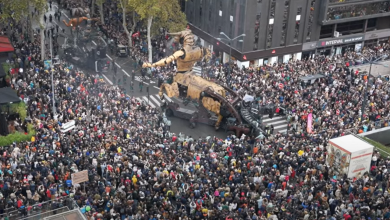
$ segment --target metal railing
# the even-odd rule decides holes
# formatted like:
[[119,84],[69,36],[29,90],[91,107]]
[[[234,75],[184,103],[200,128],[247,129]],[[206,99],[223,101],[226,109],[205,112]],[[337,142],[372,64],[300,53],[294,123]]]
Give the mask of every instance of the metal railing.
[[[37,203],[33,205],[27,205],[22,208],[16,209],[15,207],[12,211],[8,211],[4,214],[9,217],[9,220],[24,219],[30,219],[30,217],[36,217],[37,215],[41,216],[46,214],[44,213],[48,213],[50,214],[45,217],[52,215],[54,213],[60,213],[59,211],[63,212],[66,211],[72,210],[78,207],[74,200],[68,196],[63,196],[65,197],[60,197],[52,200],[46,201],[42,203]],[[32,218],[35,219],[41,219],[46,216],[36,218]]]
[[40,220],[47,217],[58,214],[63,213],[69,211],[69,208],[66,206],[59,208],[56,209],[43,211],[44,210],[38,210],[29,214],[25,215],[9,216],[8,215],[8,219],[11,220]]

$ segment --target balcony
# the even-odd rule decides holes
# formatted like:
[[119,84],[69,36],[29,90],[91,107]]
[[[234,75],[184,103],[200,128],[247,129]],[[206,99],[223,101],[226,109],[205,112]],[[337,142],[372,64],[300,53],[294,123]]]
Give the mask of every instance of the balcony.
[[379,17],[390,16],[390,0],[384,1],[376,1],[374,0],[367,3],[367,1],[361,2],[355,2],[358,0],[345,0],[344,2],[336,3],[333,2],[338,0],[329,0],[329,1],[335,3],[329,6],[322,22],[323,25],[343,22],[353,21],[372,18]]

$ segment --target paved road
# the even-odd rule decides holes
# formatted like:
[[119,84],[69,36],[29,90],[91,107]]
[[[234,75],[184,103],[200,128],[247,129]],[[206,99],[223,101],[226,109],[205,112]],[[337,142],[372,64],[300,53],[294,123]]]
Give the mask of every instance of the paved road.
[[[373,76],[386,75],[390,75],[390,62],[388,59],[387,61],[379,62],[376,63],[372,65],[371,72],[371,73]],[[370,66],[369,64],[363,64],[365,65],[353,66],[349,68],[351,69],[358,70],[362,72],[367,71],[365,72],[369,72]]]
[[[115,60],[117,68],[116,80],[121,79],[121,86],[125,88],[127,95],[135,97],[140,101],[147,103],[153,107],[159,107],[163,104],[158,95],[159,88],[157,86],[157,80],[146,77],[145,79],[140,76],[139,69],[136,71],[136,75],[133,84],[133,92],[131,92],[130,86],[132,79],[133,62],[131,58],[127,57],[117,57],[111,54],[107,54],[107,58],[112,61]],[[220,138],[224,138],[226,134],[223,130],[215,131],[214,127],[200,124],[194,129],[189,128],[189,121],[173,117],[169,117],[172,123],[171,131],[175,133],[185,133],[186,135],[190,135],[194,138],[209,136],[216,136]],[[276,116],[271,119],[266,114],[263,118],[263,123],[274,126],[275,132],[280,132],[285,133],[287,129],[287,123],[284,117]],[[114,86],[113,78],[114,74],[112,70],[102,75],[108,83]],[[53,23],[59,25],[61,32],[63,28],[68,33],[70,33],[70,28],[65,26],[63,22],[54,21]],[[62,10],[62,15],[61,19],[69,20],[70,17],[68,11]],[[172,100],[184,107],[181,100],[174,98],[168,99],[168,101]],[[53,3],[53,10],[48,12],[47,17],[50,13],[54,15],[54,10],[57,10],[57,6]],[[139,84],[142,81],[144,85],[141,93]],[[194,109],[194,107],[190,104],[184,108]],[[64,39],[59,38],[59,43],[63,43]],[[126,85],[122,84],[125,77],[126,79]],[[149,87],[149,96],[148,93],[146,87]]]
[[[132,79],[131,75],[134,68],[133,63],[134,61],[129,57],[118,57],[114,54],[110,53],[109,49],[107,49],[108,54],[106,55],[109,60],[115,61],[117,68],[117,72],[116,79],[121,81],[121,86],[125,87],[127,94],[130,94],[130,86]],[[156,94],[158,91],[157,84],[157,80],[148,78],[142,79],[140,75],[140,69],[135,70],[136,74],[134,82],[134,92],[130,95],[137,97],[147,95],[146,91],[146,87],[149,87],[150,94]],[[54,14],[58,7],[54,2],[51,9],[45,14],[48,18],[51,13],[53,16],[53,21],[51,24],[47,21],[47,28],[58,25],[60,30],[59,31],[65,30],[66,35],[71,33],[71,29],[65,25],[62,21],[63,20],[69,21],[70,17],[69,15],[69,11],[65,10],[61,10],[62,15],[60,23],[58,20],[54,20]],[[112,70],[102,75],[109,84],[114,85],[114,74]],[[139,82],[143,81],[144,86],[143,88],[143,92],[139,92]],[[58,41],[61,46],[64,42],[64,37],[58,37]],[[126,85],[122,84],[126,77]],[[97,44],[93,40],[92,43]]]

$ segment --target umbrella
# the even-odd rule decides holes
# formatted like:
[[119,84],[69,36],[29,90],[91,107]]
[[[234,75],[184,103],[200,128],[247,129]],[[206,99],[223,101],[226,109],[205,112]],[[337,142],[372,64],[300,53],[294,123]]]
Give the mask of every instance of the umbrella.
[[254,101],[254,97],[249,95],[245,95],[243,99],[245,102],[250,102]]

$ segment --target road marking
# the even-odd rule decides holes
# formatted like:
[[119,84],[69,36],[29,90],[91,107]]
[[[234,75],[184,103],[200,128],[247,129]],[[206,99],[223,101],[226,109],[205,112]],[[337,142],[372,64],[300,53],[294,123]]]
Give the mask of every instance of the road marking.
[[265,122],[277,120],[285,118],[283,116],[279,116],[277,117],[273,117],[271,120],[271,118],[263,120],[263,122]]
[[57,25],[58,25],[61,30],[63,30],[63,28],[55,21],[53,22]]
[[274,127],[275,131],[277,129],[284,128],[288,126],[287,124],[283,124],[285,125],[275,126]]
[[286,133],[287,131],[287,129],[282,129],[284,130],[280,130],[277,132],[282,133]]
[[110,60],[114,60],[107,54],[106,55]]
[[160,106],[160,102],[156,100],[158,99],[154,98],[154,97],[152,94],[150,97],[154,102],[158,104],[158,106]]
[[164,94],[165,99],[169,101],[170,102],[171,102],[173,101],[169,98],[171,97],[168,97],[164,92],[163,96]]
[[[61,14],[65,16],[69,21],[70,19],[67,15],[63,10],[61,10]],[[54,5],[54,8],[55,6],[58,10],[58,6]]]
[[96,45],[97,45],[96,42],[92,41],[93,44]]
[[161,88],[156,87],[158,86],[153,86],[154,88],[159,89]]
[[113,85],[112,81],[111,81],[103,74],[102,73],[103,76],[107,81],[108,82],[112,85]]
[[120,64],[115,63],[118,68],[122,68],[118,65]]
[[129,78],[130,76],[123,68],[122,70]]
[[156,107],[153,103],[149,101],[149,103],[147,97],[144,96],[142,97],[144,101],[150,105],[151,107],[156,108]]

